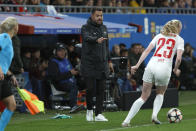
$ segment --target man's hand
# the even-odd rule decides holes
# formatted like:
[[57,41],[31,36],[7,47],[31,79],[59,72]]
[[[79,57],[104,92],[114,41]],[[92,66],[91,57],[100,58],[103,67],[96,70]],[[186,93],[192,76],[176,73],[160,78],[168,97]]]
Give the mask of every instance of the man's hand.
[[18,81],[17,81],[15,76],[13,74],[11,77],[12,84],[17,87],[19,86]]
[[78,71],[74,69],[70,70],[70,71],[72,75],[77,75],[78,73]]
[[0,80],[4,80],[4,74],[0,66]]
[[109,62],[109,68],[112,73],[114,73],[114,70],[112,62]]
[[102,37],[98,39],[97,38],[97,42],[100,44],[103,43],[104,40],[107,40],[107,38]]

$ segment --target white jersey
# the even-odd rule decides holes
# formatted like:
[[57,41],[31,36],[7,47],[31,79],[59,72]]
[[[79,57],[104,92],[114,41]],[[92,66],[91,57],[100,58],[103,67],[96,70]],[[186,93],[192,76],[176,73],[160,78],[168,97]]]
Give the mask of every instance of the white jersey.
[[151,42],[150,44],[152,44],[157,47],[156,48],[155,51],[146,68],[143,76],[143,80],[146,82],[153,83],[158,86],[164,86],[168,84],[169,80],[171,75],[173,58],[176,53],[178,49],[184,50],[184,40],[179,35],[173,34],[171,35],[173,36],[165,36],[161,34],[157,34]]
[[176,53],[178,49],[184,50],[184,39],[180,37],[180,36],[176,34],[172,34],[172,36],[165,36],[161,34],[159,34],[154,37],[154,38],[150,43],[154,45],[155,46],[156,46],[155,52],[154,53],[150,61],[150,62],[157,63],[155,62],[160,62],[170,65],[168,66],[172,66],[173,58]]

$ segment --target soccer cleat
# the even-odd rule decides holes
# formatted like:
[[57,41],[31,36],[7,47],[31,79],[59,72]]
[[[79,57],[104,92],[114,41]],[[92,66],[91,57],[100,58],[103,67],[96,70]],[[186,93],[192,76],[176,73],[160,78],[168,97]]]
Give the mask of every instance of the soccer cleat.
[[87,110],[86,116],[86,120],[90,122],[90,121],[94,121],[93,116],[93,110]]
[[156,119],[152,119],[152,122],[155,124],[161,124],[161,123],[158,119],[154,120]]
[[123,127],[130,127],[130,124],[125,122],[124,122],[120,125]]
[[102,114],[97,114],[99,115],[95,116],[95,121],[105,121],[105,122],[109,120],[105,118]]

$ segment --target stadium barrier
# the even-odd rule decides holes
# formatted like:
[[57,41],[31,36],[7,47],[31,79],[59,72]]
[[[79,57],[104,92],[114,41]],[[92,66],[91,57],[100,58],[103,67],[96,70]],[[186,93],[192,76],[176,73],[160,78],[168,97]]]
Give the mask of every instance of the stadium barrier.
[[[168,88],[164,96],[164,101],[162,107],[177,107],[179,104],[178,93],[178,89],[176,88]],[[123,96],[121,101],[122,103],[122,109],[125,111],[131,110],[130,109],[134,101],[140,97],[141,93],[141,92],[136,91],[133,91],[129,92],[123,93]],[[142,107],[144,109],[148,108],[152,108],[153,106],[153,104],[156,94],[155,90],[153,89],[151,94],[149,98]]]

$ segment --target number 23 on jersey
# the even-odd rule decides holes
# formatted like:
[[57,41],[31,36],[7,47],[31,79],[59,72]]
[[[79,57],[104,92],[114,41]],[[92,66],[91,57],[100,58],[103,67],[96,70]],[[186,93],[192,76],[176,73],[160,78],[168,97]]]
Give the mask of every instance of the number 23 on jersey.
[[[173,49],[175,46],[176,41],[175,40],[170,38],[171,39],[167,39],[167,42],[165,38],[160,38],[158,41],[158,46],[159,46],[154,55],[154,56],[167,58],[171,58],[173,51]],[[168,50],[165,50],[161,55],[160,50],[161,49],[163,48],[165,44],[168,46],[164,47]]]

